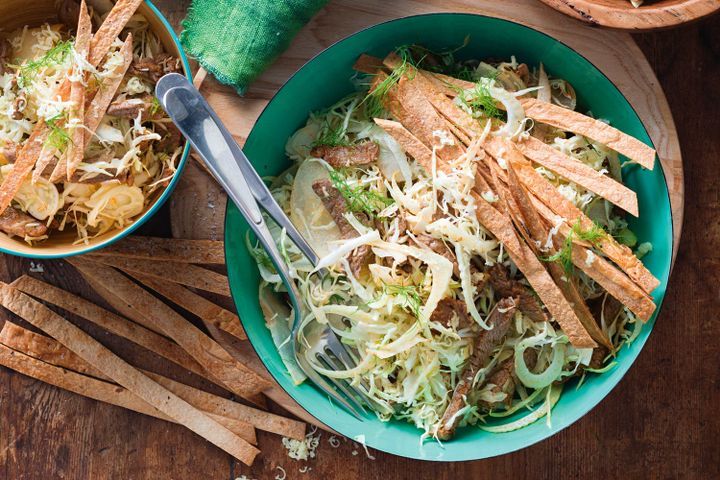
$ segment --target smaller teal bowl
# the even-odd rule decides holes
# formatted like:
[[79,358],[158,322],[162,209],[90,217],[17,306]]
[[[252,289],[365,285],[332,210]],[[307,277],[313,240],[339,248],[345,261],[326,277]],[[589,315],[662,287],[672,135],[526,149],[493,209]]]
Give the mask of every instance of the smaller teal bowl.
[[[261,175],[276,175],[291,164],[284,154],[284,144],[291,134],[304,124],[309,113],[327,107],[352,91],[352,64],[361,53],[383,56],[399,45],[418,43],[434,49],[452,48],[463,43],[465,36],[470,35],[470,44],[458,53],[465,58],[508,58],[514,54],[518,61],[537,66],[541,61],[552,75],[569,80],[576,89],[581,110],[591,110],[597,116],[610,120],[614,126],[651,145],[651,140],[633,108],[606,76],[581,55],[546,34],[509,21],[469,14],[430,14],[399,19],[368,28],[338,42],[305,64],[279,91],[258,119],[244,147],[245,152]],[[244,240],[249,228],[237,209],[229,203],[226,214],[226,257],[231,289],[237,308],[250,341],[267,368],[280,385],[305,409],[320,421],[347,437],[356,439],[362,435],[368,447],[410,458],[440,461],[460,461],[481,459],[519,450],[551,436],[576,421],[601,401],[626,373],[639,354],[651,331],[657,314],[646,324],[634,342],[620,350],[615,368],[603,375],[590,375],[578,390],[571,381],[552,412],[552,427],[543,419],[525,428],[508,433],[492,434],[473,427],[460,428],[455,438],[441,445],[432,441],[420,442],[420,431],[410,424],[399,421],[382,422],[374,418],[360,421],[332,403],[326,396],[310,384],[294,385],[287,374],[264,323],[258,299],[259,276],[256,264],[246,248]],[[640,240],[652,242],[654,250],[644,258],[645,264],[662,283],[652,295],[658,306],[663,300],[671,264],[673,229],[668,192],[661,165],[658,161],[653,172],[630,167],[625,182],[638,193],[641,218],[631,218],[630,224]]]
[[[187,161],[190,149],[187,141],[179,159],[176,172],[166,188],[147,206],[145,210],[133,223],[122,229],[113,230],[91,240],[86,244],[73,245],[76,235],[74,229],[68,229],[64,232],[57,232],[47,240],[32,247],[20,239],[0,233],[0,252],[18,256],[39,259],[63,258],[87,253],[107,246],[129,235],[152,217],[161,207],[170,196],[178,181]],[[30,0],[27,11],[17,12],[12,10],[11,5],[4,6],[0,0],[0,28],[8,32],[27,25],[34,26],[47,22],[57,22],[55,0]],[[151,29],[159,38],[166,51],[181,59],[184,73],[190,78],[191,71],[189,62],[172,26],[152,2],[145,0],[138,10],[148,21]]]

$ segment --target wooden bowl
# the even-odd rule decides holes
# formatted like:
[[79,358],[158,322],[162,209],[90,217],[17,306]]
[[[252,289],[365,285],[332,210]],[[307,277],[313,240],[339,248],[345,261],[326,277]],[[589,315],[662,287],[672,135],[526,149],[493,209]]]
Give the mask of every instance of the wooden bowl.
[[[174,188],[186,163],[190,147],[186,144],[179,161],[177,171],[167,187],[159,192],[140,215],[129,225],[124,228],[111,231],[92,239],[86,244],[73,245],[77,238],[75,230],[72,226],[67,227],[64,232],[54,232],[48,239],[32,247],[17,237],[12,237],[0,232],[0,252],[32,258],[61,258],[81,254],[104,247],[128,235],[153,215],[167,199]],[[26,25],[32,27],[47,23],[53,24],[59,22],[54,0],[0,0],[0,32],[11,32]],[[180,58],[186,75],[190,73],[189,64],[178,39],[168,22],[151,2],[147,1],[137,9],[148,21],[152,30],[158,37],[167,52]],[[112,4],[106,0],[88,0],[88,4],[100,12],[104,12]]]
[[559,11],[594,26],[600,26],[625,30],[638,31],[647,31],[673,27],[700,19],[715,12],[720,9],[720,0],[648,0],[637,9],[627,0],[541,0],[542,2]]

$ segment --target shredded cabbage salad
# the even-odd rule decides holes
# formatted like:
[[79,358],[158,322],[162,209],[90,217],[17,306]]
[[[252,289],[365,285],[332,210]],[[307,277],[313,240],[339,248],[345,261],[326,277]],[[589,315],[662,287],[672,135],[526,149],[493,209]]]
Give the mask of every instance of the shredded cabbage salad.
[[[490,267],[499,263],[509,272],[510,278],[528,286],[501,243],[478,222],[471,190],[474,186],[475,166],[469,161],[455,163],[450,171],[425,171],[370,117],[367,86],[360,78],[358,92],[315,114],[287,141],[286,152],[294,165],[272,181],[271,190],[279,203],[322,258],[321,263],[330,272],[324,277],[314,274],[314,268],[277,225],[269,222],[305,303],[303,323],[329,324],[343,342],[357,351],[358,367],[345,371],[318,370],[325,375],[368,386],[375,413],[382,421],[397,419],[410,422],[423,432],[422,438],[435,436],[452,394],[473,349],[473,338],[488,326],[485,321],[498,299],[488,279]],[[554,320],[534,321],[518,309],[503,343],[494,347],[489,360],[478,371],[464,407],[456,413],[461,425],[477,425],[495,433],[519,428],[544,416],[559,398],[562,383],[591,369],[592,349],[575,349]],[[487,126],[485,134],[532,135],[586,165],[622,180],[617,154],[590,139],[529,121],[516,99],[520,95],[547,97],[547,101],[575,110],[575,92],[565,80],[547,77],[542,66],[531,70],[513,58],[509,62],[446,61],[442,71],[477,83],[480,95],[465,103],[461,94],[455,102]],[[618,306],[618,315],[606,320],[613,299],[587,275],[576,270],[581,292],[596,313],[599,325],[616,349],[602,354],[600,366],[639,334],[641,324],[627,308]],[[558,191],[610,233],[634,247],[636,241],[625,220],[608,201],[538,166],[535,170],[552,183]],[[377,160],[369,164],[336,168],[310,152],[318,146],[356,145],[367,140],[380,146]],[[354,238],[346,238],[312,186],[320,180],[329,180],[345,201],[344,219],[356,230]],[[261,297],[286,291],[263,249],[247,241],[262,274]],[[267,322],[280,349],[288,343],[290,312],[270,314]],[[350,263],[352,252],[362,245],[372,248],[368,269],[356,276]],[[443,320],[434,315],[441,300],[449,298],[463,303],[467,319],[458,312]],[[509,360],[512,365],[512,386],[489,383],[492,373]],[[442,242],[457,260],[457,270],[449,259],[417,239],[422,236]],[[282,356],[296,382],[304,378],[288,355]],[[529,416],[507,423],[507,417],[525,411]],[[497,200],[491,191],[482,194],[489,203]],[[495,118],[506,120],[504,126],[495,126]],[[507,113],[494,107],[499,103],[506,105]]]
[[[39,236],[25,235],[24,240],[32,245],[48,238],[56,232],[74,228],[77,232],[75,243],[86,243],[92,238],[128,225],[151,204],[173,176],[181,153],[180,138],[164,142],[172,122],[153,104],[150,115],[143,111],[135,117],[105,115],[85,151],[84,159],[71,179],[53,183],[47,180],[53,166],[61,159],[69,145],[68,123],[72,102],[58,95],[59,86],[68,79],[75,80],[73,70],[77,68],[87,76],[88,89],[114,79],[118,67],[123,65],[122,41],[117,39],[99,66],[93,67],[75,51],[70,31],[74,26],[46,24],[36,28],[25,27],[14,32],[0,34],[0,42],[5,42],[5,57],[0,59],[0,171],[0,181],[12,171],[14,159],[38,122],[43,120],[51,131],[43,146],[43,153],[55,150],[54,160],[40,178],[27,178],[12,202],[12,207],[28,214],[46,227],[47,233]],[[123,33],[133,33],[133,64],[162,55],[163,47],[143,16],[134,15]],[[114,102],[135,101],[153,92],[155,83],[133,72],[132,65],[114,97]],[[101,23],[101,18],[96,14],[95,25]],[[23,235],[3,228],[8,234]]]

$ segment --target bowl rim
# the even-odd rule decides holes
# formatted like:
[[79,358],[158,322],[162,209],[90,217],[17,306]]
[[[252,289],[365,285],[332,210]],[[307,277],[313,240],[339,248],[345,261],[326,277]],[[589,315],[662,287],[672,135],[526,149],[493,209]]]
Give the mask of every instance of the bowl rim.
[[[672,208],[669,208],[670,231],[669,240],[669,254],[670,266],[665,277],[662,281],[666,286],[657,304],[656,310],[645,326],[649,329],[646,336],[635,341],[639,346],[638,352],[614,384],[608,387],[583,405],[575,418],[557,428],[549,429],[537,438],[518,447],[513,447],[491,455],[461,456],[449,458],[432,458],[399,454],[375,445],[369,445],[370,448],[395,456],[428,462],[456,462],[480,460],[504,455],[519,451],[546,440],[580,420],[601,403],[620,383],[642,352],[660,315],[667,293],[667,287],[672,271],[675,246],[675,220],[672,214]],[[380,26],[420,17],[443,16],[457,16],[478,17],[515,25],[525,28],[543,36],[565,47],[580,57],[590,65],[613,86],[635,115],[653,148],[657,150],[655,144],[642,119],[626,96],[606,74],[585,56],[569,45],[546,32],[522,23],[490,15],[467,12],[431,12],[400,17],[376,23],[357,30],[335,41],[312,56],[288,77],[273,95],[258,116],[246,139],[250,139],[255,128],[277,96],[299,72],[335,46],[357,35]],[[248,332],[248,341],[253,351],[261,361],[263,367],[278,385],[303,411],[317,422],[347,438],[353,438],[336,427],[323,422],[307,409],[298,398],[297,389],[286,389],[283,384],[287,379],[269,368],[252,340],[252,328],[245,328]],[[235,206],[228,202],[225,209],[224,234],[223,233],[225,262],[229,266],[228,258],[230,254],[227,240],[229,218],[228,211]],[[665,188],[668,204],[672,205],[665,170],[657,154],[657,163]],[[232,286],[234,274],[228,268],[228,275],[231,297],[235,305],[239,304]],[[240,320],[245,327],[242,316]]]
[[[714,4],[707,0],[685,0],[675,5],[661,7],[651,3],[642,5],[636,8],[631,5],[623,6],[602,5],[586,0],[575,0],[571,2],[564,0],[539,0],[544,4],[557,11],[591,26],[597,26],[630,32],[646,32],[667,29],[695,22],[707,17],[720,10],[720,3]],[[661,21],[655,25],[650,26],[637,20],[641,14],[653,14]],[[693,14],[684,20],[675,13],[679,10],[684,12],[693,11]],[[593,10],[603,11],[606,15],[601,20],[589,13]]]
[[[128,236],[153,216],[167,201],[178,182],[185,167],[190,151],[190,144],[185,139],[185,145],[176,170],[169,183],[148,210],[126,227],[119,230],[112,236],[100,243],[70,252],[58,253],[41,253],[21,252],[8,248],[0,247],[0,253],[31,259],[50,259],[67,258],[92,252],[108,246]],[[151,0],[144,0],[144,2],[160,22],[169,34],[178,51],[185,75],[188,79],[192,80],[189,60],[174,29],[167,19]]]

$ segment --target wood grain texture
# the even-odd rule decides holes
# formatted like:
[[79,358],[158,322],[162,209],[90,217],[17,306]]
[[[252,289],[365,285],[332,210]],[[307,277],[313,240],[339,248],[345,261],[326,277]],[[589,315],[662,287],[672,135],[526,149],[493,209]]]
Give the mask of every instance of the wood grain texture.
[[[720,428],[718,374],[720,350],[715,340],[720,334],[720,324],[714,316],[720,309],[720,179],[720,116],[716,115],[720,97],[720,18],[716,16],[675,30],[634,36],[640,47],[633,47],[636,58],[644,52],[659,82],[648,69],[637,74],[649,83],[638,96],[661,117],[672,109],[685,159],[688,214],[681,245],[663,309],[648,343],[630,372],[604,401],[574,425],[543,442],[517,453],[482,461],[453,464],[409,461],[373,451],[374,461],[368,459],[360,447],[342,439],[337,450],[330,445],[327,433],[321,436],[318,457],[307,462],[289,460],[278,437],[259,431],[258,438],[262,454],[252,469],[240,466],[226,455],[180,427],[71,394],[0,368],[0,478],[29,480],[53,478],[133,479],[178,478],[234,479],[242,474],[254,479],[271,480],[279,473],[275,466],[284,466],[289,480],[328,479],[349,480],[427,478],[442,480],[478,478],[720,478],[720,454],[715,439]],[[349,1],[336,1],[301,33],[282,65],[275,65],[242,103],[249,113],[261,108],[263,90],[271,87],[270,75],[287,76],[303,62],[299,47],[317,51],[340,36],[329,27],[345,28],[343,35],[358,29]],[[106,305],[63,261],[43,262],[43,279]],[[72,318],[124,357],[150,370],[167,364]],[[0,280],[10,280],[28,271],[31,262],[6,256],[0,264]],[[165,208],[143,229],[142,235],[170,235],[170,208]],[[175,24],[183,17],[188,1],[164,0],[156,2]],[[189,168],[183,180],[196,199],[225,200],[212,194],[212,186],[196,186],[197,178],[188,176]],[[206,238],[222,238],[223,207],[214,202],[217,221],[202,223]],[[429,11],[433,7],[426,2],[399,1],[384,7],[397,17],[408,13],[408,6]],[[372,12],[359,20],[368,24],[383,19],[381,1],[364,3]],[[604,37],[590,60],[613,58],[603,50],[616,48],[610,36]],[[234,101],[234,93],[207,80],[218,96],[213,101]],[[547,9],[540,2],[528,0],[528,16],[546,15]],[[183,218],[174,214],[172,230],[177,233],[190,231]],[[669,105],[653,105],[660,86],[667,92]],[[558,19],[557,30],[565,29],[573,20],[550,11]],[[186,200],[179,188],[173,196],[174,211]],[[507,1],[496,7],[476,7],[474,11],[496,14]],[[182,379],[206,389],[213,387],[196,378]],[[177,369],[158,373],[181,378],[185,374]],[[246,119],[233,118],[234,125],[250,127]],[[599,30],[587,29],[587,39],[592,40]],[[682,187],[682,175],[672,179]],[[464,11],[473,9],[468,1]]]
[[629,0],[539,0],[555,9],[592,26],[600,26],[633,31],[648,31],[668,28],[698,20],[717,11],[720,7],[720,3],[716,0],[661,0],[657,1],[647,0],[638,8],[633,7]]

